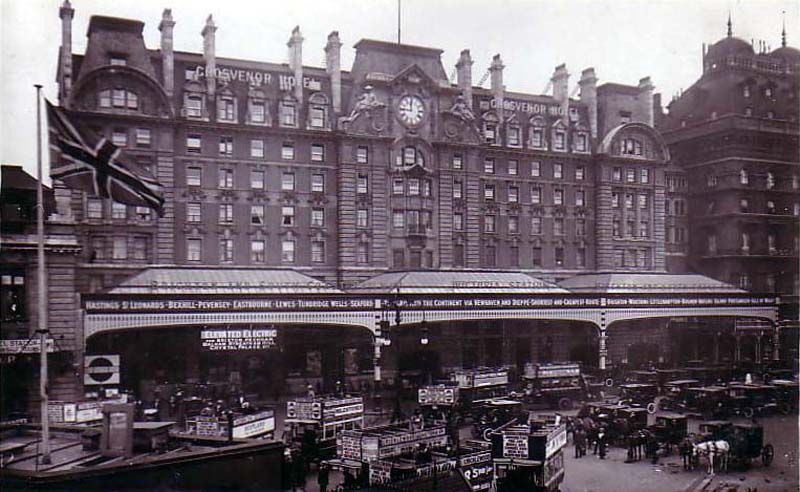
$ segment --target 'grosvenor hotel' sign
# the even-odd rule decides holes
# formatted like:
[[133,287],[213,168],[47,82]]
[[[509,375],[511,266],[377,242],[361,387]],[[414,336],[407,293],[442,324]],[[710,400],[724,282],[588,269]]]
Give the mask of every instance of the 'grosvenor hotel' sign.
[[473,309],[600,308],[735,307],[758,306],[775,306],[777,301],[775,297],[744,294],[740,295],[623,295],[588,296],[555,294],[534,296],[519,294],[493,295],[444,294],[439,296],[403,296],[399,298],[388,296],[316,295],[288,297],[284,295],[276,296],[221,295],[213,296],[182,296],[175,298],[154,298],[154,296],[106,295],[86,295],[83,300],[83,306],[87,313],[162,312],[287,311],[375,311],[386,309],[393,301],[406,310]]

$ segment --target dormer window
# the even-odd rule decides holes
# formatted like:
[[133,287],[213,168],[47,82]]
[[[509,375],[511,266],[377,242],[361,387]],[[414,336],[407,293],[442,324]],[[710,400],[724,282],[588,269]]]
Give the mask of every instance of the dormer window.
[[544,127],[544,120],[540,117],[535,117],[531,119],[530,140],[530,147],[538,149],[542,149],[546,147]]
[[483,131],[484,139],[485,143],[492,145],[496,145],[500,143],[497,132],[498,125],[499,121],[496,115],[490,112],[483,115]]
[[309,99],[309,113],[308,117],[309,119],[308,123],[310,128],[319,129],[324,129],[328,128],[327,119],[328,105],[328,101],[325,95],[321,93],[314,93]]
[[581,133],[575,134],[575,150],[578,152],[588,152],[588,137],[586,133]]
[[193,118],[202,118],[203,114],[203,98],[201,94],[195,93],[187,93],[185,96],[184,106],[185,112],[186,117]]
[[517,126],[509,126],[508,131],[507,142],[509,146],[516,147],[520,146],[520,128]]
[[217,117],[218,121],[229,122],[235,122],[237,118],[237,102],[235,96],[232,94],[228,93],[226,94],[221,94],[217,99]]
[[250,103],[250,121],[254,123],[264,123],[266,118],[266,106],[265,101],[261,100],[251,100]]
[[100,108],[107,108],[138,109],[138,96],[134,92],[119,88],[111,90],[106,90],[100,91],[98,103]]
[[286,127],[297,127],[297,108],[295,102],[291,100],[284,100],[280,102],[279,112],[280,116],[280,125]]
[[553,136],[553,150],[562,151],[566,150],[566,133],[564,130],[556,129]]

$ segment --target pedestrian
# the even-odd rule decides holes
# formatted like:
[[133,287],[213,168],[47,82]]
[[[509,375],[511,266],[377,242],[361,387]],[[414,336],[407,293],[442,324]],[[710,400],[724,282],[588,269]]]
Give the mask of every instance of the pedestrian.
[[626,463],[631,463],[636,461],[636,449],[637,445],[636,440],[638,433],[636,432],[630,432],[625,437],[628,450]]
[[292,491],[300,490],[305,492],[306,472],[306,466],[303,459],[298,452],[294,451],[292,453],[292,467],[291,471],[292,477]]
[[314,399],[315,397],[315,392],[313,387],[309,382],[306,387],[307,391],[307,397],[310,399]]
[[327,492],[327,487],[329,483],[329,465],[326,463],[322,463],[319,469],[318,474],[317,480],[319,487],[320,492]]
[[679,451],[682,459],[684,471],[692,470],[692,461],[691,456],[693,448],[692,442],[688,436],[685,436],[681,441],[679,445]]
[[574,432],[573,438],[575,449],[575,458],[581,458],[585,453],[585,441],[586,435],[584,430],[581,426],[577,426]]
[[598,433],[597,441],[598,443],[599,459],[605,459],[606,455],[607,437],[607,433],[605,429],[601,429]]

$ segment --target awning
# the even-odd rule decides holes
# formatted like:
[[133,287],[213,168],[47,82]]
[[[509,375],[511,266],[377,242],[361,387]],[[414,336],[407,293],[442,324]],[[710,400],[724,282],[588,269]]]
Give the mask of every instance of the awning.
[[632,293],[643,294],[676,293],[694,294],[706,292],[711,293],[743,293],[747,292],[728,284],[703,275],[693,274],[640,273],[600,273],[596,274],[579,275],[562,280],[558,285],[574,293],[611,293],[628,294]]
[[341,291],[321,281],[291,270],[207,268],[160,268],[156,267],[147,269],[126,280],[109,292],[111,294],[280,294],[341,294]]
[[413,271],[381,274],[365,281],[350,289],[352,293],[385,294],[462,294],[466,293],[485,294],[549,294],[568,293],[568,291],[556,285],[523,273],[472,271]]

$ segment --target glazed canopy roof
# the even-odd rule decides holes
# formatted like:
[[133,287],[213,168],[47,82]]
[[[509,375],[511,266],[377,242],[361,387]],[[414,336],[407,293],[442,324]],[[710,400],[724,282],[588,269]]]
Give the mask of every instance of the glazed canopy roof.
[[522,273],[471,271],[412,271],[410,272],[398,272],[382,274],[369,279],[352,288],[351,292],[364,293],[429,294],[466,293],[488,293],[531,294],[568,293],[556,285]]
[[744,293],[745,291],[720,281],[702,275],[692,274],[627,273],[600,273],[596,274],[579,275],[559,282],[560,286],[572,292],[591,293],[618,293],[622,294],[635,293],[649,294],[662,293],[700,293],[704,292],[723,293]]

